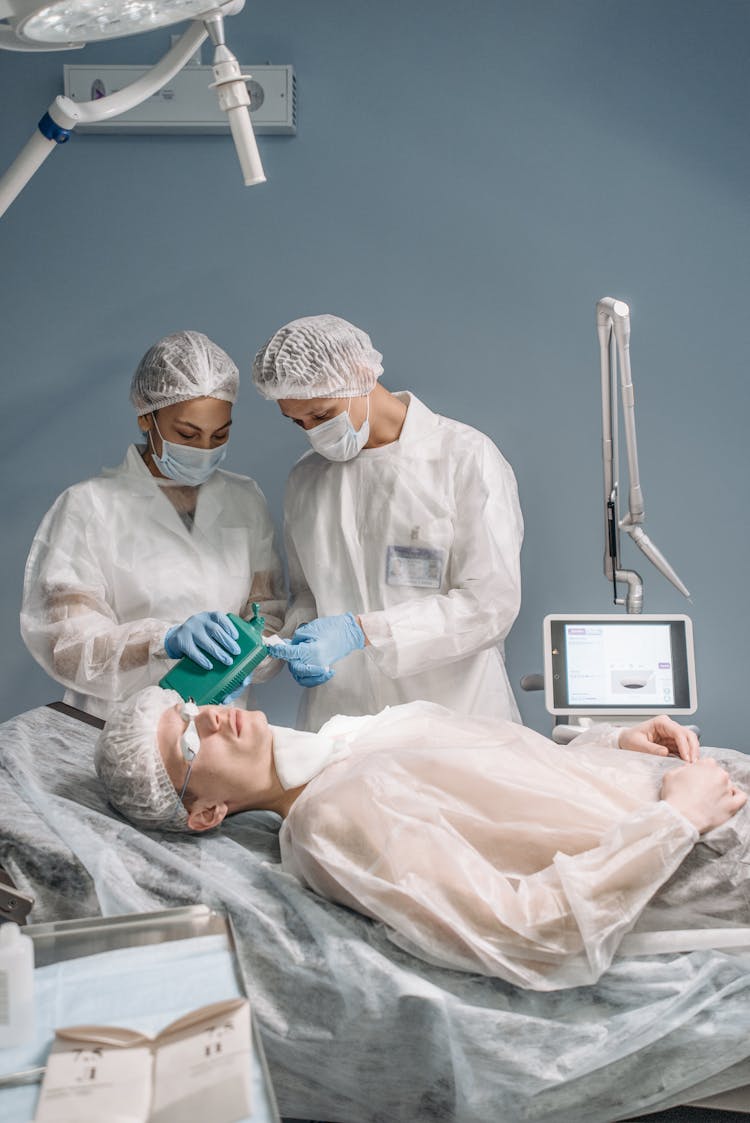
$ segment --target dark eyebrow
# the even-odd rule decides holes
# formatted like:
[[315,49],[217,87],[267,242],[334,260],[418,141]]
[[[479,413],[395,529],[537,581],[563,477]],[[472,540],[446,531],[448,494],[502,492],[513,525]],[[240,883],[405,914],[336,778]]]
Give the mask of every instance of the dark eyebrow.
[[300,418],[291,416],[293,415],[287,414],[282,408],[281,412],[284,417],[291,420],[296,421],[302,420],[306,417],[316,417],[330,412],[334,407],[333,405],[325,407],[319,407],[315,409],[311,408],[304,412]]

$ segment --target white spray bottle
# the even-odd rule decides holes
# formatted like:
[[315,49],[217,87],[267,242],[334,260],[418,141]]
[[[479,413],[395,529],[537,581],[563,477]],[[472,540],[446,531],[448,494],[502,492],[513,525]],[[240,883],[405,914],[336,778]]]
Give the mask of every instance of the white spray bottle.
[[27,1042],[32,1038],[34,1029],[34,952],[31,938],[23,934],[18,925],[12,922],[0,923],[0,1048],[16,1047]]

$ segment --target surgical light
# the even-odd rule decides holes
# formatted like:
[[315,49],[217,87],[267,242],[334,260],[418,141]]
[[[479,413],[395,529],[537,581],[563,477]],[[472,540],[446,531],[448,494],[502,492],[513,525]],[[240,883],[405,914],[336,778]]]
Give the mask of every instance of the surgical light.
[[30,15],[19,20],[15,28],[17,36],[42,44],[66,45],[71,42],[89,42],[124,36],[154,29],[199,16],[206,11],[206,0],[58,0],[58,2],[40,6]]
[[210,0],[60,0],[40,5],[38,0],[0,0],[0,48],[24,51],[66,49],[83,46],[84,42],[130,35],[189,19],[193,20],[168,53],[147,73],[113,94],[80,103],[62,95],[55,98],[22,151],[0,181],[0,212],[1,216],[56,145],[67,141],[76,125],[104,121],[132,109],[160,91],[181,70],[209,35],[214,46],[212,86],[216,91],[221,109],[225,110],[246,186],[266,182],[253,131],[249,110],[248,75],[242,75],[238,62],[225,43],[223,17],[238,14],[244,6],[244,0],[233,0],[210,7]]

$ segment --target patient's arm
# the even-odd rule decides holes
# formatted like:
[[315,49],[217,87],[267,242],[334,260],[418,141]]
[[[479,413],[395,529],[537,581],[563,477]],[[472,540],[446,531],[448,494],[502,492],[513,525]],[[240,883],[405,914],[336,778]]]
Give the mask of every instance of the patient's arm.
[[728,773],[711,757],[696,763],[694,767],[684,767],[667,771],[662,784],[662,797],[690,821],[701,834],[720,826],[739,811],[748,799],[746,793],[734,785]]
[[689,764],[699,760],[700,748],[696,734],[678,723],[665,714],[652,718],[636,726],[623,728],[619,735],[619,747],[626,750],[664,756],[673,755],[678,756]]
[[[435,806],[428,799],[390,792],[379,753],[333,786],[316,802],[313,789],[292,811],[281,837],[286,865],[319,893],[386,923],[393,941],[427,959],[449,966],[496,976],[532,989],[544,990],[593,983],[609,965],[623,935],[630,930],[654,893],[675,871],[699,835],[686,816],[665,801],[649,803],[602,832],[598,844],[577,853],[558,852],[549,866],[527,876],[517,876],[520,863],[506,832],[494,832],[491,820],[481,824]],[[518,815],[525,821],[530,810],[523,801],[534,797],[518,789]],[[548,834],[556,828],[549,822],[538,826]],[[473,831],[473,844],[464,831]]]

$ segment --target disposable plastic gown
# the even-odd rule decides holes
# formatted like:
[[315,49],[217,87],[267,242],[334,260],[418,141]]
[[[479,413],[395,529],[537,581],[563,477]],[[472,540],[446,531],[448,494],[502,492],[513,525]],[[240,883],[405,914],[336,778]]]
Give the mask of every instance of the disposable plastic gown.
[[[166,655],[163,642],[166,631],[198,611],[217,610],[245,615],[252,600],[260,603],[269,630],[277,631],[285,609],[283,574],[274,540],[274,529],[263,494],[252,479],[219,470],[197,490],[152,476],[134,445],[120,466],[64,491],[44,518],[35,536],[26,567],[20,629],[27,647],[44,669],[66,687],[65,702],[104,718],[113,702],[158,681],[173,663]],[[274,672],[274,660],[255,674],[256,681]]]
[[[519,720],[505,668],[503,643],[520,607],[520,554],[523,526],[513,471],[490,439],[468,426],[433,413],[412,394],[396,395],[409,406],[399,440],[382,448],[364,449],[350,462],[332,462],[311,451],[294,467],[286,487],[285,522],[291,603],[285,634],[304,621],[348,611],[360,616],[370,645],[335,664],[335,676],[326,684],[304,691],[298,721],[300,728],[314,731],[336,713],[375,714],[387,706],[423,699],[442,703],[459,712]],[[401,573],[396,571],[393,547],[411,555]]]
[[660,759],[602,746],[602,732],[595,730],[563,749],[520,724],[458,717],[440,706],[415,702],[369,718],[334,718],[321,729],[321,736],[350,744],[351,757],[328,765],[299,795],[282,827],[280,838],[283,867],[324,896],[384,922],[394,943],[435,964],[495,976],[529,989],[548,990],[594,983],[609,966],[623,936],[633,928],[657,889],[672,875],[699,838],[693,825],[659,796],[664,769]]

